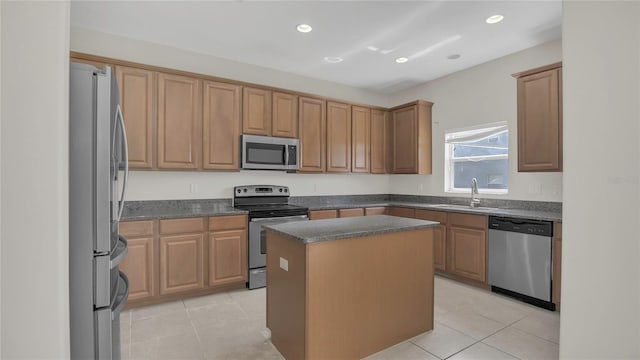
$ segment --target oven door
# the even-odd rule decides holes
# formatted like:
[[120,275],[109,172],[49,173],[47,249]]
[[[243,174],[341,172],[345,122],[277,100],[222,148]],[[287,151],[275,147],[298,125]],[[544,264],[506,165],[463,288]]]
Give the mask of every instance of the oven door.
[[263,227],[263,225],[272,225],[297,221],[304,221],[308,220],[307,215],[302,215],[300,216],[281,217],[269,218],[259,218],[251,219],[249,225],[249,268],[252,269],[266,266],[266,232]]

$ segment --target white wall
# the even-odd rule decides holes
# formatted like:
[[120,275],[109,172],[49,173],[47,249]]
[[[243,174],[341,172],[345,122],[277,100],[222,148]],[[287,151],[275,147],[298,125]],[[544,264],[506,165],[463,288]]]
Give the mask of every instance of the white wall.
[[583,2],[565,1],[563,14],[564,138],[564,181],[562,276],[562,302],[560,344],[560,358],[625,359],[640,359],[640,239],[638,228],[640,211],[640,2]]
[[560,61],[562,56],[562,43],[557,40],[491,61],[444,77],[395,94],[391,98],[391,103],[399,104],[418,99],[423,99],[434,102],[432,117],[433,145],[433,175],[392,175],[390,192],[398,194],[421,194],[443,196],[460,196],[460,194],[449,194],[444,192],[444,133],[448,131],[480,124],[507,121],[510,130],[509,149],[509,195],[481,195],[481,197],[546,201],[562,201],[562,173],[517,173],[517,138],[516,134],[517,112],[516,81],[511,74]]
[[0,325],[1,348],[0,359],[26,358],[50,358],[61,359],[69,357],[68,241],[68,66],[69,40],[69,2],[13,2],[1,1],[1,64],[2,68],[1,113],[1,207],[2,218],[1,239],[1,311],[2,321]]

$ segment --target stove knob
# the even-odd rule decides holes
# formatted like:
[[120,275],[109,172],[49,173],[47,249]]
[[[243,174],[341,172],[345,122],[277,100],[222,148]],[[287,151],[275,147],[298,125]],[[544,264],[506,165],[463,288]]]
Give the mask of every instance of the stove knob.
[[247,193],[248,190],[245,188],[243,189],[244,193]]
[[241,189],[237,189],[237,193],[241,193]]
[[281,188],[280,187],[279,192],[283,192],[283,189]]
[[284,192],[287,193],[288,191],[288,189],[284,189]]

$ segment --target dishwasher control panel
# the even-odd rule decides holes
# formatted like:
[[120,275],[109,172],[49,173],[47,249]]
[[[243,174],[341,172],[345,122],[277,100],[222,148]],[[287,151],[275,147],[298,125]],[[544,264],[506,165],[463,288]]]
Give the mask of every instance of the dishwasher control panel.
[[503,217],[493,216],[489,216],[488,228],[491,229],[512,232],[552,237],[553,235],[553,223],[548,221]]

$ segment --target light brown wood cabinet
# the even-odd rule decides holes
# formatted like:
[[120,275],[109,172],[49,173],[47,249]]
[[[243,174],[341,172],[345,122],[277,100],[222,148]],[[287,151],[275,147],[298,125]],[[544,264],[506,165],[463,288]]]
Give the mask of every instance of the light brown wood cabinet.
[[365,212],[365,216],[380,215],[385,215],[386,213],[386,207],[371,207],[369,208],[365,208],[364,211]]
[[155,72],[132,67],[116,66],[115,71],[120,93],[120,100],[128,141],[128,156],[130,169],[153,169],[155,149],[153,136],[155,95]]
[[271,135],[279,137],[298,138],[298,96],[291,94],[277,92],[273,92],[272,101],[272,128]]
[[424,101],[417,101],[391,109],[391,172],[395,174],[431,174],[432,170],[432,152],[431,115],[432,103]]
[[327,172],[351,172],[351,127],[352,123],[351,112],[351,105],[328,101],[327,106]]
[[554,226],[553,259],[552,282],[552,302],[556,304],[556,310],[560,310],[561,298],[561,275],[562,241],[562,223],[555,222]]
[[415,209],[411,208],[401,207],[392,206],[387,208],[387,215],[394,216],[412,218],[416,217],[415,216]]
[[209,262],[209,286],[225,285],[232,283],[245,283],[247,279],[248,266],[247,261],[247,216],[225,216],[223,217],[213,217],[209,219],[209,242],[208,247],[209,254],[208,258]]
[[387,152],[388,142],[387,138],[388,116],[388,112],[374,109],[371,112],[370,137],[370,172],[376,174],[383,174],[387,172]]
[[366,173],[370,172],[370,163],[371,151],[370,147],[371,139],[371,110],[368,108],[357,106],[352,106],[352,134],[351,143],[352,147],[351,152],[352,156],[351,167],[351,171],[354,172]]
[[448,218],[449,222],[447,251],[448,255],[446,267],[448,272],[454,275],[484,283],[486,283],[486,248],[487,244],[486,237],[487,220],[485,215],[474,215],[455,213],[450,213]]
[[160,291],[161,295],[200,289],[204,288],[204,218],[190,218],[188,219],[178,219],[160,220]]
[[198,169],[201,165],[202,143],[202,89],[201,80],[195,78],[163,73],[158,73],[158,139],[157,143],[158,153],[158,168],[165,169]]
[[307,97],[299,97],[299,124],[298,128],[300,143],[300,171],[307,172],[324,172],[326,169],[326,141],[327,137],[326,130],[326,105],[325,100]]
[[562,75],[561,62],[512,75],[517,78],[518,131],[518,172],[541,172],[562,171]]
[[340,218],[349,217],[353,217],[362,216],[366,215],[363,208],[346,208],[344,209],[339,209],[338,212]]
[[337,218],[338,214],[337,210],[331,209],[329,210],[315,210],[309,211],[309,219],[312,220],[328,219]]
[[415,209],[415,218],[424,220],[437,221],[440,223],[437,227],[433,228],[434,252],[434,265],[435,269],[445,273],[446,269],[446,250],[447,228],[447,212],[435,211],[420,209]]
[[243,89],[242,104],[243,102],[242,112],[242,134],[249,134],[267,136],[271,136],[272,112],[272,93],[268,90],[246,87]]
[[204,121],[202,130],[203,152],[203,169],[240,170],[240,153],[241,109],[240,105],[241,87],[233,84],[204,81],[204,96],[203,113]]
[[128,253],[124,260],[119,264],[119,269],[127,275],[129,282],[129,301],[142,300],[149,298],[156,295],[156,290],[155,283],[158,276],[155,259],[154,221],[133,221],[120,223],[120,232],[128,241]]

